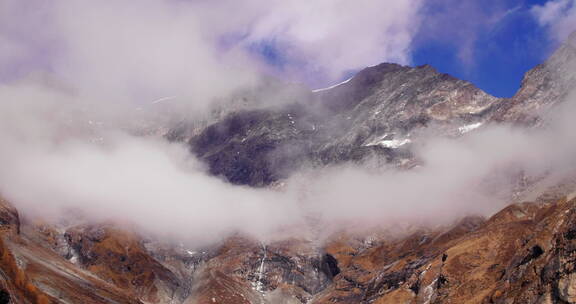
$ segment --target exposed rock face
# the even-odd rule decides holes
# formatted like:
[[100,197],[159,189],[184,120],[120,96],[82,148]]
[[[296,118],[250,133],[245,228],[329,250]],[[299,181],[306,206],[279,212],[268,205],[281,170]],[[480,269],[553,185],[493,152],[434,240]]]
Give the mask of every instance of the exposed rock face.
[[[229,239],[220,247],[215,250],[213,255],[199,270],[191,299],[203,298],[206,294],[216,298],[218,303],[241,303],[228,300],[241,298],[249,303],[305,303],[315,294],[323,290],[330,284],[331,274],[327,272],[329,265],[323,257],[321,248],[316,248],[310,241],[292,239],[268,244],[260,244],[248,239],[236,236]],[[214,285],[219,286],[229,286],[226,288],[210,288]]]
[[123,231],[116,230],[105,227],[91,227],[75,227],[66,231],[65,236],[70,246],[77,254],[78,264],[100,278],[117,286],[134,296],[147,302],[162,302],[166,299],[178,298],[183,299],[186,295],[176,294],[180,286],[188,282],[180,282],[177,276],[148,254],[136,235]]
[[241,236],[231,237],[222,244],[202,252],[189,252],[187,257],[178,255],[174,249],[171,257],[194,264],[191,278],[185,285],[176,274],[161,264],[169,260],[167,250],[160,259],[158,253],[147,251],[143,245],[145,241],[130,233],[101,227],[78,227],[67,232],[70,244],[80,252],[78,263],[74,264],[59,256],[49,248],[30,241],[31,236],[3,232],[1,273],[3,294],[15,303],[134,303],[141,301],[148,303],[459,303],[576,303],[574,284],[576,269],[574,250],[576,246],[576,200],[561,200],[541,203],[525,203],[511,205],[488,219],[468,217],[452,226],[408,231],[402,235],[371,236],[370,241],[359,235],[339,234],[320,244],[296,239],[263,244]]
[[346,238],[336,241],[327,247],[340,261],[342,273],[336,276],[334,284],[316,297],[312,303],[574,303],[574,258],[572,252],[573,242],[572,235],[574,220],[574,202],[559,201],[545,204],[522,204],[510,206],[486,221],[478,219],[467,219],[454,227],[443,231],[421,231],[397,240],[385,241],[380,245],[359,252],[347,244]]
[[61,257],[53,250],[36,241],[40,238],[31,238],[20,233],[21,224],[18,219],[18,213],[5,201],[1,201],[0,206],[0,218],[5,219],[11,219],[7,225],[5,220],[0,228],[0,299],[6,303],[142,303],[135,298],[128,295],[120,288],[97,278],[91,273],[80,268]]
[[387,63],[364,69],[347,82],[326,90],[320,90],[310,95],[300,94],[301,101],[275,108],[232,112],[222,120],[213,124],[191,138],[189,142],[193,152],[208,164],[212,174],[225,177],[230,183],[257,186],[265,186],[288,176],[303,164],[315,166],[352,161],[361,161],[371,157],[395,164],[409,165],[411,160],[410,143],[418,140],[418,135],[424,128],[438,135],[457,136],[491,122],[506,122],[533,126],[557,104],[564,99],[576,83],[576,48],[569,42],[557,50],[547,62],[536,67],[525,75],[520,91],[512,99],[499,99],[485,93],[469,83],[438,72],[429,66],[413,68]]
[[209,164],[212,174],[225,176],[231,183],[263,186],[286,177],[304,163],[318,165],[364,159],[372,154],[389,161],[398,161],[409,158],[409,151],[400,147],[409,144],[416,130],[435,124],[438,131],[446,134],[457,133],[460,126],[485,122],[488,111],[501,100],[486,94],[469,83],[437,72],[430,66],[412,68],[391,64],[381,64],[362,71],[348,82],[337,87],[311,95],[311,99],[272,110],[243,111],[231,114],[223,120],[207,128],[190,142],[193,152]]
[[555,52],[546,62],[537,66],[526,74],[522,82],[521,88],[513,98],[504,101],[501,106],[494,114],[494,120],[499,121],[508,121],[526,124],[533,124],[537,122],[542,115],[546,115],[557,102],[565,98],[576,82],[576,43],[576,39],[572,38]]
[[0,231],[6,231],[14,233],[19,233],[20,223],[19,215],[15,208],[6,201],[0,196]]

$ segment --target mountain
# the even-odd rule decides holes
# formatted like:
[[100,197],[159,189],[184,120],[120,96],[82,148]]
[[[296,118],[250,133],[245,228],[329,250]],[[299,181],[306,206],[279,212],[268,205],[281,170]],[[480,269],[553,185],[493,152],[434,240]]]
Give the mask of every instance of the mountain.
[[371,156],[376,156],[389,162],[404,163],[410,159],[410,150],[404,148],[419,130],[433,124],[439,133],[459,133],[460,128],[483,123],[489,118],[492,110],[502,101],[483,92],[469,83],[438,72],[429,66],[413,68],[390,64],[382,64],[362,70],[350,81],[330,89],[310,94],[306,100],[269,110],[263,109],[233,112],[221,121],[210,126],[189,141],[192,151],[208,163],[212,174],[224,176],[230,183],[254,186],[265,186],[284,178],[304,164],[315,166],[361,160]]
[[565,98],[576,82],[576,54],[573,38],[556,51],[547,62],[536,67],[527,73],[517,94],[509,99],[490,96],[470,83],[438,72],[432,66],[408,67],[386,63],[364,69],[348,81],[330,88],[300,95],[301,100],[269,109],[242,110],[233,112],[189,138],[190,147],[196,156],[207,163],[213,175],[222,176],[231,183],[255,186],[265,186],[283,179],[303,166],[314,167],[351,161],[360,161],[375,157],[385,162],[409,167],[414,161],[409,147],[424,129],[428,132],[432,131],[439,135],[458,136],[488,123],[500,123],[505,122],[524,125],[533,125],[553,107]]
[[[205,248],[189,248],[107,223],[70,223],[58,225],[24,217],[7,201],[0,200],[0,303],[175,303],[202,304],[311,303],[576,303],[576,200],[572,194],[576,188],[571,187],[548,187],[534,202],[514,202],[489,218],[465,217],[451,225],[432,227],[408,227],[400,232],[382,231],[367,234],[342,231],[321,242],[304,238],[286,238],[264,244],[247,236],[237,234]],[[537,128],[552,108],[558,105],[576,84],[576,40],[574,34],[550,59],[527,73],[517,94],[509,99],[494,98],[467,82],[438,72],[430,66],[406,67],[394,64],[382,64],[364,69],[348,81],[324,90],[310,91],[297,86],[284,88],[293,97],[271,107],[261,106],[272,93],[237,98],[244,106],[232,107],[202,124],[182,124],[164,133],[170,140],[185,141],[196,156],[206,163],[211,173],[235,184],[262,187],[273,186],[303,167],[312,168],[348,162],[376,161],[408,169],[418,164],[411,147],[424,131],[443,136],[456,137],[488,124],[505,122]]]

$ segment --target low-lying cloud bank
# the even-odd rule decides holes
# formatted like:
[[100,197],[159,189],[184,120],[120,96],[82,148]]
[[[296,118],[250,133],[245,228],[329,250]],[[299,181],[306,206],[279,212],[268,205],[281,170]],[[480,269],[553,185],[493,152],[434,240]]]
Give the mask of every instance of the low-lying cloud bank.
[[0,113],[0,139],[3,147],[0,151],[0,192],[19,207],[25,214],[57,218],[62,211],[79,210],[92,219],[129,222],[149,231],[200,241],[209,241],[238,230],[259,237],[268,237],[279,231],[301,225],[312,217],[322,226],[343,228],[348,224],[443,224],[462,216],[472,214],[490,214],[508,202],[520,172],[526,176],[536,177],[551,174],[561,177],[569,176],[576,168],[576,138],[572,116],[576,112],[575,103],[567,102],[552,116],[548,125],[540,129],[526,130],[503,126],[488,126],[459,138],[423,138],[415,149],[422,166],[409,170],[386,169],[382,171],[350,166],[318,170],[308,174],[299,174],[288,180],[285,188],[279,190],[246,188],[231,185],[206,174],[202,165],[191,156],[184,145],[171,143],[160,137],[135,135],[113,125],[94,127],[91,114],[64,105],[75,97],[53,88],[24,85],[0,87],[0,98],[4,101]]
[[356,167],[332,168],[306,182],[308,193],[307,202],[329,222],[395,223],[407,225],[430,224],[445,224],[460,217],[470,215],[489,215],[510,203],[521,188],[521,181],[539,181],[538,188],[531,192],[525,192],[524,199],[535,199],[550,187],[573,177],[576,170],[576,160],[572,157],[576,151],[576,136],[573,131],[574,123],[572,118],[576,110],[575,96],[570,96],[570,102],[559,107],[548,119],[550,123],[544,127],[536,129],[526,129],[504,125],[489,125],[458,138],[423,138],[416,142],[415,152],[422,165],[409,170],[390,169],[383,172],[376,172]]

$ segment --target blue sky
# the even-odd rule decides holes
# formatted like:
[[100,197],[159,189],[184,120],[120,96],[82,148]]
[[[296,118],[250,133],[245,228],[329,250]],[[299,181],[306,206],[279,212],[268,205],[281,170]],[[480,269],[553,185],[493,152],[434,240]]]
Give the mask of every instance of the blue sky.
[[263,71],[291,81],[303,82],[311,88],[326,87],[346,79],[363,68],[385,62],[393,62],[415,66],[430,64],[440,71],[471,82],[487,92],[500,97],[510,97],[517,91],[524,73],[545,60],[564,38],[576,29],[576,0],[248,0],[223,0],[215,1],[179,0],[147,1],[134,10],[132,0],[83,2],[73,6],[42,1],[0,0],[0,82],[13,81],[42,73],[46,73],[73,87],[88,87],[94,91],[153,100],[178,93],[206,102],[244,85],[248,85]]
[[[403,63],[415,66],[430,64],[440,71],[471,82],[488,93],[500,97],[512,97],[518,89],[524,74],[530,69],[546,60],[559,43],[551,33],[550,27],[540,23],[533,11],[534,6],[543,6],[550,2],[565,3],[564,10],[572,7],[576,1],[565,0],[427,0],[419,9],[420,23],[412,38],[409,48],[409,61]],[[251,50],[260,55],[272,67],[283,72],[290,69],[306,70],[306,73],[299,73],[297,78],[312,87],[325,87],[335,82],[314,68],[308,68],[310,63],[294,60],[284,53],[285,46],[276,39],[269,39],[250,44]],[[337,80],[344,80],[359,70],[353,69],[340,76]],[[566,13],[564,19],[575,17]],[[384,58],[379,61],[395,61]],[[564,14],[561,10],[555,14]]]
[[[460,45],[446,42],[447,41],[423,38],[428,34],[425,25],[415,39],[412,61],[414,65],[430,64],[442,72],[450,74],[458,78],[470,81],[485,91],[493,95],[501,97],[510,97],[518,90],[524,73],[546,59],[558,44],[549,37],[546,29],[539,25],[530,10],[533,5],[541,5],[547,1],[527,0],[529,1],[503,1],[507,14],[495,23],[485,27],[478,28],[472,47],[473,54],[469,61],[463,61],[458,55]],[[450,24],[457,27],[467,27],[466,20],[460,20],[461,23]]]

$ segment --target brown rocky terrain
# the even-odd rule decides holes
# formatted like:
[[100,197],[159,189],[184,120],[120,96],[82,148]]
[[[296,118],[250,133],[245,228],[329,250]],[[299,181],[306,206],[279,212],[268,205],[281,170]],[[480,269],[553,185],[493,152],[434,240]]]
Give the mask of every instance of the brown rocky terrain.
[[59,255],[55,250],[31,239],[25,234],[20,231],[21,226],[18,213],[5,201],[0,201],[2,224],[0,245],[1,257],[1,277],[0,284],[2,288],[0,300],[4,303],[141,303],[138,299],[130,296],[128,292],[110,282],[105,281],[89,271],[71,263]]
[[[195,253],[178,257],[177,249],[166,250],[161,257],[157,246],[155,251],[146,250],[146,241],[135,234],[108,227],[82,226],[70,228],[64,234],[71,249],[78,253],[77,261],[68,260],[57,252],[57,246],[50,245],[46,232],[19,222],[18,212],[3,201],[1,217],[10,220],[2,222],[1,257],[1,298],[4,303],[305,303],[576,303],[576,256],[576,200],[559,200],[512,204],[489,218],[467,217],[451,226],[407,229],[404,234],[377,234],[369,237],[347,233],[338,233],[321,244],[299,239],[279,241],[264,245],[243,236],[233,236],[194,259]],[[173,266],[163,266],[171,259],[179,260],[179,266],[193,269],[187,276],[177,272]]]

